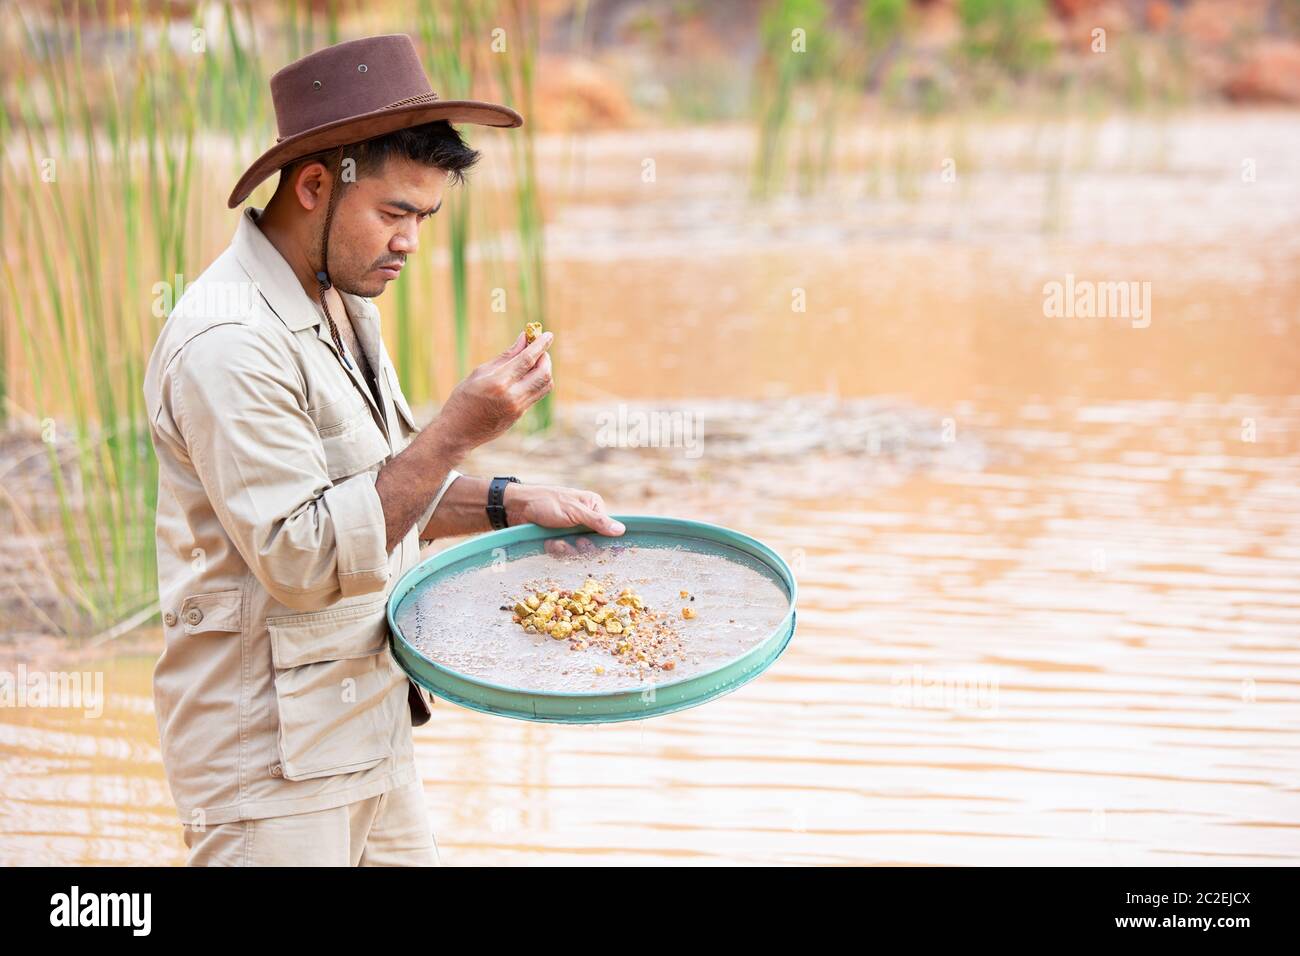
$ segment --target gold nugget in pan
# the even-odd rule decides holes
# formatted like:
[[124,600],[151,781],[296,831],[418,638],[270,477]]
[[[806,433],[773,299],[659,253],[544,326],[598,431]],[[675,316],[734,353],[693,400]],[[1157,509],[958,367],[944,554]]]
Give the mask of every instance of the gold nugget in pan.
[[[625,588],[614,598],[609,597],[603,584],[589,576],[578,590],[535,590],[501,609],[513,611],[512,620],[530,633],[546,634],[558,641],[568,640],[570,651],[605,651],[634,667],[673,670],[682,654],[681,635],[665,620],[645,606],[643,599],[630,588]],[[595,673],[604,674],[604,666],[598,666]]]
[[541,322],[528,322],[525,327],[526,344],[532,344],[543,331],[543,326]]

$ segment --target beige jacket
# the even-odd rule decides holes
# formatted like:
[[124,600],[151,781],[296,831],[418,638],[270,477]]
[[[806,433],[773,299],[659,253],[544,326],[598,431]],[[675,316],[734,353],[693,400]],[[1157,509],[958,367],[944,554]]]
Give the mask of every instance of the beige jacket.
[[166,773],[182,822],[203,825],[329,808],[375,795],[415,780],[411,727],[429,719],[429,696],[409,682],[390,656],[385,600],[401,575],[419,560],[419,535],[437,504],[437,497],[391,555],[385,549],[385,521],[374,480],[381,465],[406,447],[418,430],[381,337],[378,310],[369,299],[340,293],[383,394],[380,408],[356,368],[349,374],[338,357],[323,313],[254,221],[260,209],[245,208],[231,245],[188,287],[168,317],[149,360],[144,388],[159,473],[156,533],[159,581],[166,645],[154,671],[155,706]]

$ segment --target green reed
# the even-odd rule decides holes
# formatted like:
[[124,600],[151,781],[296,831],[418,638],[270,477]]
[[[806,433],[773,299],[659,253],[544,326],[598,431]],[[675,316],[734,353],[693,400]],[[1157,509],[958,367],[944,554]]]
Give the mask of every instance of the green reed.
[[766,198],[784,186],[792,137],[796,139],[796,171],[799,191],[807,195],[819,189],[832,168],[841,116],[854,108],[867,77],[900,32],[903,14],[897,0],[863,0],[853,27],[864,35],[844,40],[824,0],[770,0],[763,10],[759,27],[761,52],[754,75],[754,109],[759,132],[751,183],[751,196]]
[[[265,86],[272,67],[340,36],[340,6],[362,6],[333,0],[326,7],[300,0],[278,9],[280,31],[254,28],[254,4],[232,0],[188,7],[181,21],[191,34],[189,48],[168,46],[166,28],[175,25],[144,0],[62,0],[35,14],[20,5],[0,10],[30,50],[7,81],[0,126],[9,174],[0,207],[6,254],[0,272],[0,421],[21,417],[40,428],[48,468],[49,498],[33,506],[0,494],[0,505],[16,509],[15,522],[36,537],[54,531],[60,546],[40,556],[57,573],[67,609],[57,625],[70,634],[146,618],[156,609],[155,505],[158,479],[143,391],[144,366],[164,319],[183,291],[175,277],[199,270],[206,197],[195,195],[213,173],[225,180],[239,163],[204,161],[198,136],[216,133],[233,139],[238,155],[257,151],[275,131]],[[420,3],[419,32],[444,98],[476,95],[474,80],[498,80],[504,97],[532,119],[537,17],[518,4],[501,9],[460,0],[450,4]],[[510,135],[515,217],[519,239],[518,285],[509,322],[513,330],[544,315],[544,255],[531,126]],[[466,193],[449,206],[450,279],[458,369],[467,373],[470,351],[469,239],[480,211]],[[408,282],[395,287],[397,360],[404,380],[418,374],[429,331],[411,319],[418,293]],[[86,40],[90,30],[120,31],[130,54],[98,54]],[[509,53],[491,61],[488,49],[491,27],[499,21],[509,29]],[[542,428],[549,422],[549,400],[528,424]],[[210,20],[218,25],[213,37],[202,28]]]
[[[5,210],[16,260],[6,257],[4,297],[22,343],[36,418],[41,424],[69,574],[60,586],[84,619],[64,621],[65,629],[105,625],[148,609],[156,600],[155,553],[152,530],[157,478],[143,394],[143,367],[160,322],[150,311],[158,282],[169,286],[190,257],[187,224],[195,165],[194,140],[199,112],[190,98],[196,83],[183,81],[190,67],[164,44],[155,51],[143,50],[144,5],[139,0],[121,11],[113,4],[56,4],[52,32],[42,32],[20,11],[35,75],[18,77],[14,91],[21,137],[6,138],[7,149],[23,150],[27,179],[12,190],[13,204]],[[82,23],[125,23],[132,54],[125,65],[91,62],[83,44]],[[66,414],[67,433],[57,423]]]
[[[513,163],[513,197],[519,249],[517,264],[518,289],[522,315],[516,315],[515,328],[533,321],[546,323],[544,227],[535,156],[536,118],[536,76],[540,26],[538,5],[527,0],[502,0],[497,11],[498,18],[506,24],[507,49],[494,57],[500,90],[525,118],[525,125],[508,137]],[[536,431],[548,429],[553,421],[553,396],[547,395],[530,409],[525,424],[526,428]]]
[[[9,386],[8,382],[9,354],[8,324],[0,317],[0,430],[7,429],[9,422]],[[7,109],[0,102],[0,144],[9,144],[11,135],[11,127]],[[0,237],[4,236],[4,225],[7,221],[6,216],[6,202],[7,190],[0,189]],[[7,149],[0,149],[0,160],[7,159]]]
[[[419,34],[425,58],[436,87],[446,99],[473,98],[475,44],[486,42],[481,6],[461,0],[446,4],[436,4],[428,0],[421,0],[418,9]],[[469,372],[471,333],[468,270],[468,249],[471,233],[471,190],[462,190],[448,207],[448,246],[453,330],[457,377],[462,378]],[[397,320],[399,341],[411,342],[409,300],[399,298]],[[464,129],[467,142],[472,134]]]

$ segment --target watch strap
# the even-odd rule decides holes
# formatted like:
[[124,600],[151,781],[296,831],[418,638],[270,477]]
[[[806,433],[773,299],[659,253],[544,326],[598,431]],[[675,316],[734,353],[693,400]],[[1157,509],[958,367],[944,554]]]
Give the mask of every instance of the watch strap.
[[504,502],[505,488],[508,483],[519,483],[519,479],[512,476],[505,477],[494,477],[491,481],[488,489],[486,510],[489,521],[493,529],[502,529],[507,527],[507,517]]

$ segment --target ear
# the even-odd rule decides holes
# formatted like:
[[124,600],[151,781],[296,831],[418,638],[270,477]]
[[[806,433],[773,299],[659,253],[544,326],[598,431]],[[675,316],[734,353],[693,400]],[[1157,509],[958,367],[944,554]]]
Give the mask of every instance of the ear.
[[317,160],[306,164],[294,174],[292,183],[294,195],[303,209],[310,211],[323,204],[328,202],[331,179],[324,164]]

